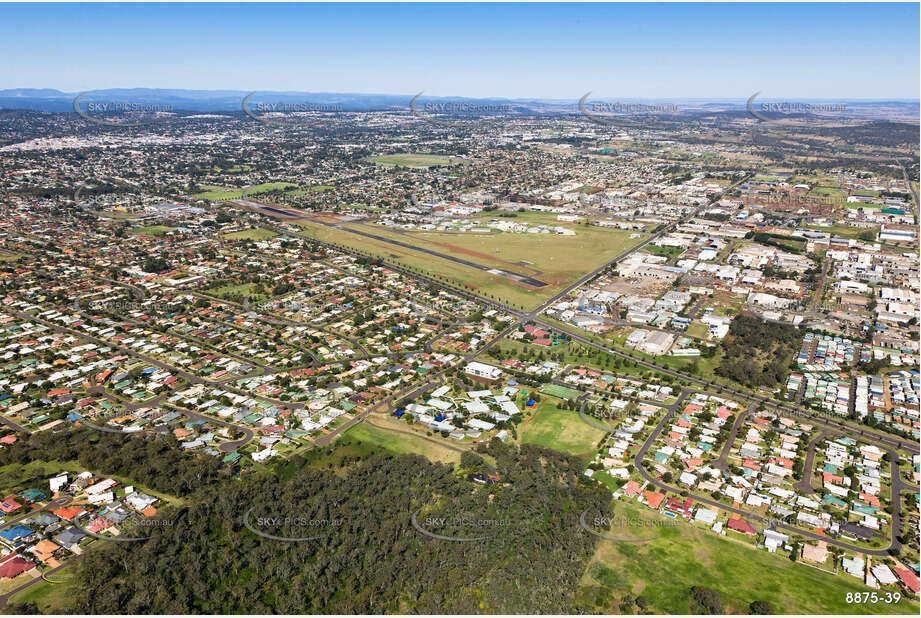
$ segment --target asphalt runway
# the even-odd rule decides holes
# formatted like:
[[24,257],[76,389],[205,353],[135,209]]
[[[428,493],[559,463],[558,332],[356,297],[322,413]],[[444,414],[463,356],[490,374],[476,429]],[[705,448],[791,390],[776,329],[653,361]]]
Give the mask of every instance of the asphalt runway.
[[370,233],[352,229],[328,222],[312,220],[314,222],[343,231],[366,237],[415,251],[424,253],[460,264],[496,275],[505,277],[536,288],[546,287],[547,283],[531,277],[495,268],[490,268],[481,264],[451,255],[441,253]]

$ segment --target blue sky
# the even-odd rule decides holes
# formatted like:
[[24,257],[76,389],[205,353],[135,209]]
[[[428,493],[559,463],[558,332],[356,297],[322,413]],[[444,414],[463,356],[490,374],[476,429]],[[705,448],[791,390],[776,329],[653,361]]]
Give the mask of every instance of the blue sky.
[[47,87],[69,92],[114,87],[311,91],[476,96],[574,99],[591,90],[594,98],[744,98],[759,90],[763,97],[895,99],[919,99],[919,4],[883,4],[357,4],[208,4],[0,4],[4,61],[0,66],[0,88]]

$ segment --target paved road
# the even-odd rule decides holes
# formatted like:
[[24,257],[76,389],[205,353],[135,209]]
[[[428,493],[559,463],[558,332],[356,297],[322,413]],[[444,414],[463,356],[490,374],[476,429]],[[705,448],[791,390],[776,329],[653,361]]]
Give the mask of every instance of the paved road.
[[470,449],[456,446],[445,441],[434,439],[418,432],[379,425],[370,419],[365,419],[365,423],[371,426],[385,431],[389,431],[409,436],[429,442],[456,452],[461,453],[469,451]]
[[[513,323],[498,337],[477,353],[467,359],[472,360],[485,352],[500,339],[523,323],[529,321],[556,332],[560,329],[538,318],[540,313],[600,273],[659,237],[669,232],[677,225],[697,215],[699,208],[681,221],[665,227],[649,238],[574,282],[530,312],[523,312],[502,303],[450,285],[393,264],[387,263],[388,268],[399,271],[416,278],[425,280],[438,287],[444,288],[510,314],[518,318],[517,323]],[[874,441],[883,447],[894,447],[916,455],[919,451],[919,445],[888,433],[881,433],[868,429],[854,427],[834,418],[824,418],[812,412],[787,403],[775,401],[732,386],[712,385],[722,395],[730,395],[747,403],[757,405],[763,404],[768,409],[789,416],[809,419],[814,423],[823,425],[828,428],[846,432],[861,438]],[[585,336],[566,331],[566,336],[585,345],[631,361],[641,366],[705,388],[712,384],[698,377],[662,366],[633,355],[606,347]],[[363,256],[361,252],[339,247],[346,252]]]
[[[118,349],[134,357],[184,378],[191,384],[201,384],[219,388],[278,405],[298,406],[298,404],[291,404],[239,390],[224,383],[238,378],[234,376],[215,381],[209,381],[179,369],[153,358],[140,354],[133,350],[57,324],[29,314],[6,308],[6,311],[24,319],[39,321],[57,331],[73,335],[101,345]],[[203,420],[207,422],[230,427],[243,431],[246,438],[222,444],[219,449],[225,452],[232,452],[253,438],[253,432],[248,428],[182,408],[175,407],[175,409],[193,420]],[[130,410],[135,410],[159,405],[173,393],[167,392],[148,400],[141,402],[130,401],[108,392],[103,387],[98,386],[88,388],[87,392],[99,394],[118,402]]]
[[[21,316],[41,321],[50,327],[62,332],[86,338],[97,343],[115,347],[145,361],[176,373],[187,380],[191,384],[202,384],[212,386],[293,409],[303,406],[302,402],[283,402],[275,399],[238,390],[226,383],[238,378],[233,376],[214,381],[205,379],[172,367],[132,350],[56,324],[24,313]],[[254,432],[248,427],[240,426],[184,408],[174,408],[194,421],[199,420],[240,430],[245,434],[242,439],[222,443],[218,448],[223,452],[234,452],[254,437]],[[117,402],[132,410],[159,405],[172,394],[168,392],[143,402],[134,402],[108,392],[102,387],[92,387],[87,391],[99,394]],[[330,433],[317,437],[314,442],[317,446],[325,446],[348,428],[364,419],[372,409],[368,409]],[[251,377],[276,373],[286,373],[289,369],[277,370],[232,354],[227,354],[241,361],[259,367],[259,371],[247,375]],[[252,307],[224,299],[194,292],[193,295],[233,307],[248,313],[254,313]],[[351,358],[366,358],[372,355],[357,341],[315,325],[310,326],[331,334],[351,343],[361,351],[359,355]],[[302,322],[273,317],[271,314],[257,316],[262,320],[277,325],[304,326]],[[394,394],[387,400],[389,404],[394,399],[417,395],[426,388],[433,388],[431,379],[428,383],[410,388],[414,394]],[[324,363],[311,354],[314,367]],[[123,321],[145,327],[149,325],[126,319]],[[196,343],[209,347],[207,343],[196,340]],[[456,319],[449,326],[462,322]],[[159,428],[155,431],[163,432],[165,428]],[[113,284],[118,282],[106,279]],[[376,281],[367,281],[376,285]],[[78,307],[77,312],[83,314]],[[226,354],[217,350],[216,353]],[[177,334],[181,338],[188,338]]]
[[385,399],[369,407],[329,433],[319,436],[315,440],[315,444],[322,447],[328,445],[349,428],[367,419],[376,409],[378,413],[386,415],[396,410],[393,402],[409,398],[415,399],[425,392],[434,388],[440,381],[444,374],[454,367],[446,367],[437,373],[431,375],[425,383],[412,385],[401,391],[393,393]]
[[0,423],[13,430],[19,432],[27,434],[32,432],[29,430],[22,426],[9,419],[4,416],[0,416]]
[[[897,538],[900,522],[898,508],[893,515],[891,528],[893,532],[889,547],[885,549],[867,549],[827,536],[805,530],[782,522],[772,518],[766,518],[738,508],[724,504],[706,496],[697,495],[689,492],[687,496],[698,502],[745,517],[749,521],[756,521],[767,527],[783,530],[808,539],[824,541],[850,551],[876,556],[889,556],[890,552],[899,549],[901,545]],[[680,494],[681,488],[667,484],[656,478],[646,470],[642,463],[646,454],[653,445],[658,436],[674,417],[675,412],[669,412],[659,423],[638,451],[634,461],[636,469],[647,482],[661,490]],[[893,458],[893,479],[898,475],[898,456]],[[895,481],[893,481],[893,498],[898,497]],[[900,500],[894,500],[892,504],[899,504]]]
[[912,211],[915,217],[916,225],[919,221],[919,216],[921,216],[921,202],[912,182],[908,175],[907,170],[902,162],[898,160],[894,161],[901,167],[903,173],[903,177],[908,187],[913,199]]
[[709,296],[701,296],[689,309],[686,316],[692,320],[696,319],[701,310],[702,310],[703,306],[710,298]]
[[812,484],[812,478],[815,472],[813,467],[815,456],[816,445],[822,440],[830,436],[824,431],[820,430],[810,441],[807,446],[807,451],[803,468],[803,478],[792,486],[799,493],[806,496],[818,493]]
[[66,561],[58,566],[43,572],[41,576],[32,579],[18,586],[12,590],[4,594],[0,595],[0,608],[5,608],[12,597],[39,581],[42,581],[44,577],[55,573],[69,566],[73,560],[73,559]]
[[818,310],[824,291],[827,274],[832,260],[827,256],[823,258],[821,274],[816,284],[816,289],[810,304],[807,316],[812,317],[818,316]]
[[[576,398],[580,405],[578,412],[583,421],[592,426],[604,432],[614,432],[618,428],[603,423],[616,419],[599,418],[586,414],[584,410],[590,395],[589,391]],[[644,400],[636,400],[643,403],[647,403],[664,409],[668,412],[674,412],[683,401],[687,393],[682,391],[676,401],[671,404],[666,404]],[[559,382],[553,382],[559,384]]]
[[740,412],[737,416],[732,427],[729,435],[721,450],[721,454],[712,467],[725,471],[729,468],[728,460],[729,455],[735,440],[747,416],[755,409],[755,405],[750,405],[746,409]]
[[[910,442],[891,434],[880,433],[873,430],[851,426],[833,417],[829,417],[782,402],[776,401],[735,387],[712,383],[701,378],[662,366],[629,353],[607,347],[585,336],[565,331],[566,336],[585,345],[631,361],[641,366],[697,385],[705,389],[709,388],[723,395],[730,395],[747,403],[763,404],[766,408],[788,416],[810,419],[811,423],[822,424],[839,431],[848,432],[860,438],[873,440],[884,446],[898,448],[916,455],[919,451],[918,442]],[[559,332],[560,328],[538,319],[535,323],[545,328]]]
[[[230,357],[246,365],[256,366],[260,372],[252,375],[256,376],[280,371],[252,359],[241,356],[232,352],[223,351],[215,347],[209,342],[187,334],[169,331],[164,334],[196,345],[213,354]],[[158,332],[150,324],[119,315],[119,324],[131,324],[155,334]],[[89,320],[91,316],[78,307],[77,301],[72,308],[77,314]],[[215,383],[237,379],[235,377],[228,377],[221,380],[211,381]],[[117,345],[112,342],[107,342],[107,346]],[[139,353],[134,352],[135,356],[142,357]],[[131,350],[131,348],[119,348],[125,350]],[[49,324],[56,324],[50,321]]]
[[[602,396],[615,396],[618,394],[605,390],[586,385],[574,385],[557,378],[552,378],[550,383],[587,392],[583,396],[583,397],[591,393]],[[652,400],[636,397],[630,398],[636,402],[670,409],[675,406],[681,399],[681,395],[679,391],[678,399],[676,403],[670,404],[666,404],[662,401]]]
[[[575,289],[592,279],[600,273],[659,237],[671,231],[679,222],[664,228],[641,243],[619,255],[607,263],[580,278],[531,311],[523,312],[496,301],[450,285],[446,283],[389,263],[387,267],[413,277],[425,280],[432,284],[516,316],[518,320],[481,350],[467,359],[472,360],[484,353],[504,336],[526,321],[530,321],[550,330],[559,331],[555,326],[541,320],[537,316]],[[818,415],[793,405],[772,400],[735,387],[720,385],[715,387],[722,394],[728,394],[751,404],[763,404],[766,408],[789,416],[809,418],[813,422],[845,431],[865,439],[873,440],[883,446],[890,446],[914,453],[919,453],[918,443],[904,440],[892,435],[861,428],[856,428],[836,419],[823,419]],[[624,352],[606,347],[584,336],[566,331],[567,336],[588,346],[634,362],[643,367],[704,387],[711,386],[709,382],[698,377],[668,368]],[[339,247],[346,252],[358,255],[364,255],[358,251]],[[682,221],[692,218],[701,209],[697,209]]]
[[[70,496],[62,496],[48,502],[45,506],[38,510],[28,512],[7,521],[3,526],[7,527],[34,516],[43,511],[52,511],[66,506],[72,502],[73,498]],[[0,595],[0,608],[4,608],[12,597],[16,594],[27,588],[36,582],[42,579],[42,575],[20,585],[7,593]],[[53,573],[67,566],[70,562],[66,562],[59,566],[43,572],[43,576]]]
[[61,497],[51,500],[38,510],[31,510],[14,517],[6,521],[2,526],[4,528],[9,527],[26,519],[33,517],[43,511],[52,511],[66,506],[72,502],[73,498],[69,496],[61,496]]
[[[388,431],[421,439],[458,453],[470,452],[474,452],[474,447],[462,448],[442,440],[438,440],[428,436],[421,434],[417,432],[379,425],[375,423],[370,419],[364,419],[366,423],[378,429]],[[486,466],[491,475],[497,475],[497,469],[487,462]]]
[[466,259],[428,249],[393,239],[350,228],[330,222],[312,219],[313,222],[342,231],[358,235],[426,254],[460,264],[472,268],[508,278],[521,283],[537,288],[546,287],[547,283],[532,277],[496,268],[491,268]]

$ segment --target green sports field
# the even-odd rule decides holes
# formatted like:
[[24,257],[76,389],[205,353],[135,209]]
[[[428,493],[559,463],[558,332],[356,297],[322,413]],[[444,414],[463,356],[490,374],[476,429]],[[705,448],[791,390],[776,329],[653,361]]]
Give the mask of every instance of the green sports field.
[[545,396],[537,406],[537,410],[532,417],[521,422],[516,428],[521,442],[535,444],[587,459],[593,455],[594,451],[605,432],[586,423],[576,411],[565,410],[558,407],[559,401]]
[[581,391],[564,386],[547,383],[541,389],[541,393],[545,393],[562,399],[573,399],[582,394]]

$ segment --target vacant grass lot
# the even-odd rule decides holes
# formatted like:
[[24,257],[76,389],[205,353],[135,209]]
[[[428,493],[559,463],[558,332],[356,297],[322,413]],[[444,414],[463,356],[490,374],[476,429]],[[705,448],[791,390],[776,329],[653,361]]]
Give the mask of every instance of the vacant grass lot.
[[225,189],[217,187],[206,187],[212,189],[192,196],[196,198],[214,201],[218,201],[236,199],[240,199],[246,196],[252,196],[271,191],[281,189],[285,189],[298,186],[296,184],[285,182],[273,182],[256,185],[242,189]]
[[278,235],[276,232],[260,228],[246,230],[225,234],[224,237],[229,240],[242,240],[246,239],[253,240],[264,240],[272,238]]
[[588,459],[592,456],[604,432],[586,423],[576,411],[565,410],[558,407],[560,400],[542,394],[542,401],[537,404],[537,411],[529,418],[518,425],[519,440],[523,443],[535,444]]
[[425,154],[390,154],[371,157],[367,160],[378,165],[423,168],[450,165],[456,165],[462,163],[462,159],[439,155]]
[[[364,442],[401,454],[405,453],[422,455],[432,461],[447,463],[459,464],[461,453],[418,436],[407,435],[374,427],[366,422],[361,422],[349,428],[343,436],[339,438],[337,444],[342,445],[347,445]],[[401,421],[392,421],[378,417],[373,417],[373,422],[377,425],[389,427],[402,431],[413,431],[410,426]],[[438,440],[442,439],[440,435],[432,439]]]
[[[34,603],[41,614],[59,614],[66,613],[71,606],[72,597],[78,590],[73,578],[74,568],[68,567],[49,576],[50,580],[61,582],[53,584],[43,580],[37,582],[21,592],[13,596],[10,601],[11,605]],[[17,585],[24,584],[26,580],[17,581]]]
[[[845,593],[868,590],[858,579],[845,575],[834,576],[790,560],[786,554],[771,554],[682,522],[677,526],[632,526],[610,531],[615,536],[659,536],[648,543],[625,543],[602,539],[582,581],[582,585],[599,585],[611,589],[617,598],[626,594],[643,595],[651,601],[650,613],[686,614],[699,612],[688,594],[691,586],[702,586],[720,591],[728,613],[748,614],[748,605],[755,600],[769,601],[777,613],[798,614],[918,614],[918,604],[904,599],[897,605],[875,604],[847,604]],[[666,520],[648,509],[626,503],[615,503],[615,514],[634,523],[638,520]]]
[[261,289],[259,283],[245,283],[243,284],[230,284],[204,290],[204,293],[213,296],[223,298],[250,297],[263,297],[258,291]]
[[140,235],[153,236],[162,235],[177,229],[172,227],[161,225],[153,225],[151,226],[130,228],[127,233],[134,235]]
[[846,198],[847,194],[845,190],[831,186],[817,186],[810,190],[808,195],[812,196],[823,197]]
[[680,247],[668,246],[659,246],[652,244],[648,244],[643,250],[647,253],[658,256],[669,258],[680,256],[684,251],[684,249]]

